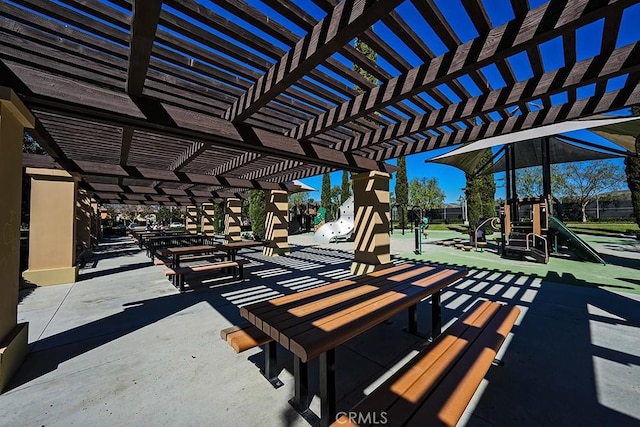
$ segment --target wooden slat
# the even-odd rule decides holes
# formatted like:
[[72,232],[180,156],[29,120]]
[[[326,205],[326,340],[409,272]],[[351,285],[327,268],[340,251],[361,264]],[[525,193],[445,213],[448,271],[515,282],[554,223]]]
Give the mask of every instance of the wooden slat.
[[398,313],[467,274],[466,271],[454,271],[450,270],[435,273],[429,282],[414,282],[396,287],[364,302],[324,317],[313,322],[313,325],[305,325],[295,326],[281,332],[278,338],[279,343],[289,343],[285,347],[300,357],[303,361],[307,361],[332,348],[354,337]]
[[538,44],[571,31],[580,26],[609,15],[621,12],[631,1],[621,0],[607,6],[584,8],[588,0],[569,0],[566,7],[554,2],[547,3],[529,12],[525,17],[517,19],[491,31],[485,35],[459,46],[456,50],[448,52],[421,66],[417,67],[387,83],[338,106],[297,128],[290,136],[298,138],[309,137],[346,122],[434,87],[487,65],[506,58],[533,43]]
[[375,23],[380,15],[392,10],[402,1],[398,0],[372,1],[368,2],[361,0],[355,0],[351,2],[341,2],[334,10],[331,16],[324,19],[315,26],[311,33],[296,43],[293,49],[284,56],[251,88],[230,108],[225,116],[230,121],[241,122],[265,105],[280,92],[298,80],[306,73],[317,66],[340,47],[345,44],[362,31]]
[[606,79],[637,70],[640,65],[640,43],[634,43],[607,53],[581,61],[492,92],[488,94],[472,98],[466,101],[454,104],[429,115],[419,115],[413,120],[403,120],[392,126],[359,135],[355,138],[340,143],[336,148],[343,150],[352,150],[373,144],[380,143],[417,132],[424,132],[442,125],[450,125],[455,122],[476,116],[480,112],[488,112],[536,99],[543,94],[550,95],[592,83],[602,78]]

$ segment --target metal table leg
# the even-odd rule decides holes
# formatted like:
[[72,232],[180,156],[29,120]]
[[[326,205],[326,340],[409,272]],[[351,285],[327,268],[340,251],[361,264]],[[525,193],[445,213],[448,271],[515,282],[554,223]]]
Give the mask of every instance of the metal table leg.
[[294,355],[293,359],[294,377],[295,381],[294,390],[294,397],[289,402],[296,411],[302,415],[305,419],[310,420],[317,419],[309,408],[310,398],[308,388],[308,364],[301,361],[299,357]]
[[417,334],[418,315],[417,308],[417,304],[414,304],[408,308],[408,332],[412,334]]
[[276,388],[280,388],[283,384],[278,377],[277,354],[277,343],[274,341],[269,341],[265,346],[264,353],[265,351],[265,369],[263,374],[272,385]]
[[434,339],[441,334],[441,326],[442,322],[441,317],[441,290],[436,291],[431,297],[432,301],[432,338]]
[[327,427],[335,421],[336,413],[336,393],[335,370],[335,349],[331,349],[319,356],[320,372],[320,392],[321,406],[320,427]]

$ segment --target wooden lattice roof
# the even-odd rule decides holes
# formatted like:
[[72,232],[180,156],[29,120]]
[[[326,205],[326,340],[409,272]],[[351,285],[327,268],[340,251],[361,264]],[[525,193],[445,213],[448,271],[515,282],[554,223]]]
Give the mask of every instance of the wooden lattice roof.
[[[640,102],[640,52],[637,21],[640,0],[403,0],[262,0],[196,0],[6,0],[0,3],[0,84],[15,89],[39,121],[32,133],[62,167],[82,174],[85,185],[106,201],[130,200],[165,203],[190,203],[233,195],[247,188],[290,188],[285,182],[335,170],[393,170],[384,160],[574,118],[620,109]],[[576,49],[585,32],[594,33],[601,46],[591,47],[592,55],[583,55]],[[379,60],[373,62],[353,46],[358,38],[376,51]],[[354,64],[378,80],[373,83],[354,70]],[[622,26],[633,33],[629,41],[619,38]]]

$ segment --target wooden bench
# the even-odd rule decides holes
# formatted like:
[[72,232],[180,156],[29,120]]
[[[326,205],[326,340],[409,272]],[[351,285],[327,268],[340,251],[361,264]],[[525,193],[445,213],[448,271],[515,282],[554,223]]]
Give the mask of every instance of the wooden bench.
[[227,269],[233,269],[233,274],[235,278],[237,273],[237,277],[242,280],[244,278],[243,271],[243,266],[251,261],[245,260],[237,260],[235,261],[223,261],[212,263],[183,267],[173,268],[169,268],[165,271],[165,275],[170,277],[177,276],[177,281],[176,279],[177,286],[181,292],[184,291],[184,276],[189,274],[216,271]]
[[473,248],[473,246],[464,245],[463,248],[464,250],[468,252],[472,250]]
[[[213,261],[217,260],[222,261],[226,260],[227,256],[226,252],[220,252],[214,253],[201,255],[185,256],[181,257],[181,263],[185,262],[200,261]],[[164,256],[160,254],[160,251],[156,251],[157,255],[153,265],[163,265],[169,267],[173,265],[173,261],[172,257],[168,256]]]
[[349,418],[348,414],[359,414],[386,413],[387,426],[398,426],[413,425],[426,426],[437,425],[455,426],[494,360],[497,352],[514,324],[520,311],[517,307],[510,307],[494,302],[483,301],[476,304],[442,334],[391,377],[348,412],[336,421],[333,426],[357,426],[357,416]]
[[247,322],[242,324],[233,326],[220,331],[220,338],[225,341],[234,349],[237,354],[247,350],[267,343],[273,340],[272,338],[250,323]]

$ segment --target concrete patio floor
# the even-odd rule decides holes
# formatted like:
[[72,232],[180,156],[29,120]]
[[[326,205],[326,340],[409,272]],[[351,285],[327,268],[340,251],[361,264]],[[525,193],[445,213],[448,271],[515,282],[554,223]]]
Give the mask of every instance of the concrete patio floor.
[[[22,290],[18,320],[30,322],[30,353],[8,390],[0,396],[0,425],[109,425],[304,426],[309,425],[286,403],[293,394],[292,360],[284,350],[279,355],[280,377],[285,385],[276,390],[258,373],[264,362],[261,348],[237,355],[219,337],[219,330],[240,321],[238,306],[332,282],[349,276],[352,244],[344,243],[314,246],[309,235],[291,236],[292,253],[289,257],[264,258],[260,251],[248,250],[240,254],[252,261],[245,269],[245,281],[208,280],[195,290],[180,295],[165,278],[161,267],[154,266],[126,237],[102,243],[93,263],[82,270],[77,283]],[[580,279],[582,286],[559,283],[566,275],[519,271],[520,262],[500,260],[483,265],[468,256],[489,258],[490,253],[466,254],[426,243],[422,259],[472,267],[468,276],[442,293],[444,322],[451,321],[480,298],[520,305],[523,312],[499,355],[506,365],[491,367],[460,424],[474,426],[640,425],[640,295],[635,293],[639,275],[627,277],[639,268],[640,252],[633,243],[624,254],[604,242],[598,249],[625,258],[624,265],[607,265],[605,276],[630,286],[602,287],[606,279]],[[407,320],[405,313],[337,348],[338,410],[347,410],[425,345],[427,340],[402,332]],[[413,239],[394,235],[391,246],[397,263],[412,257]],[[421,332],[430,331],[430,306],[427,299],[419,308]],[[317,364],[311,362],[311,391],[317,393]],[[577,270],[594,267],[573,261]],[[318,412],[317,397],[311,407]]]

